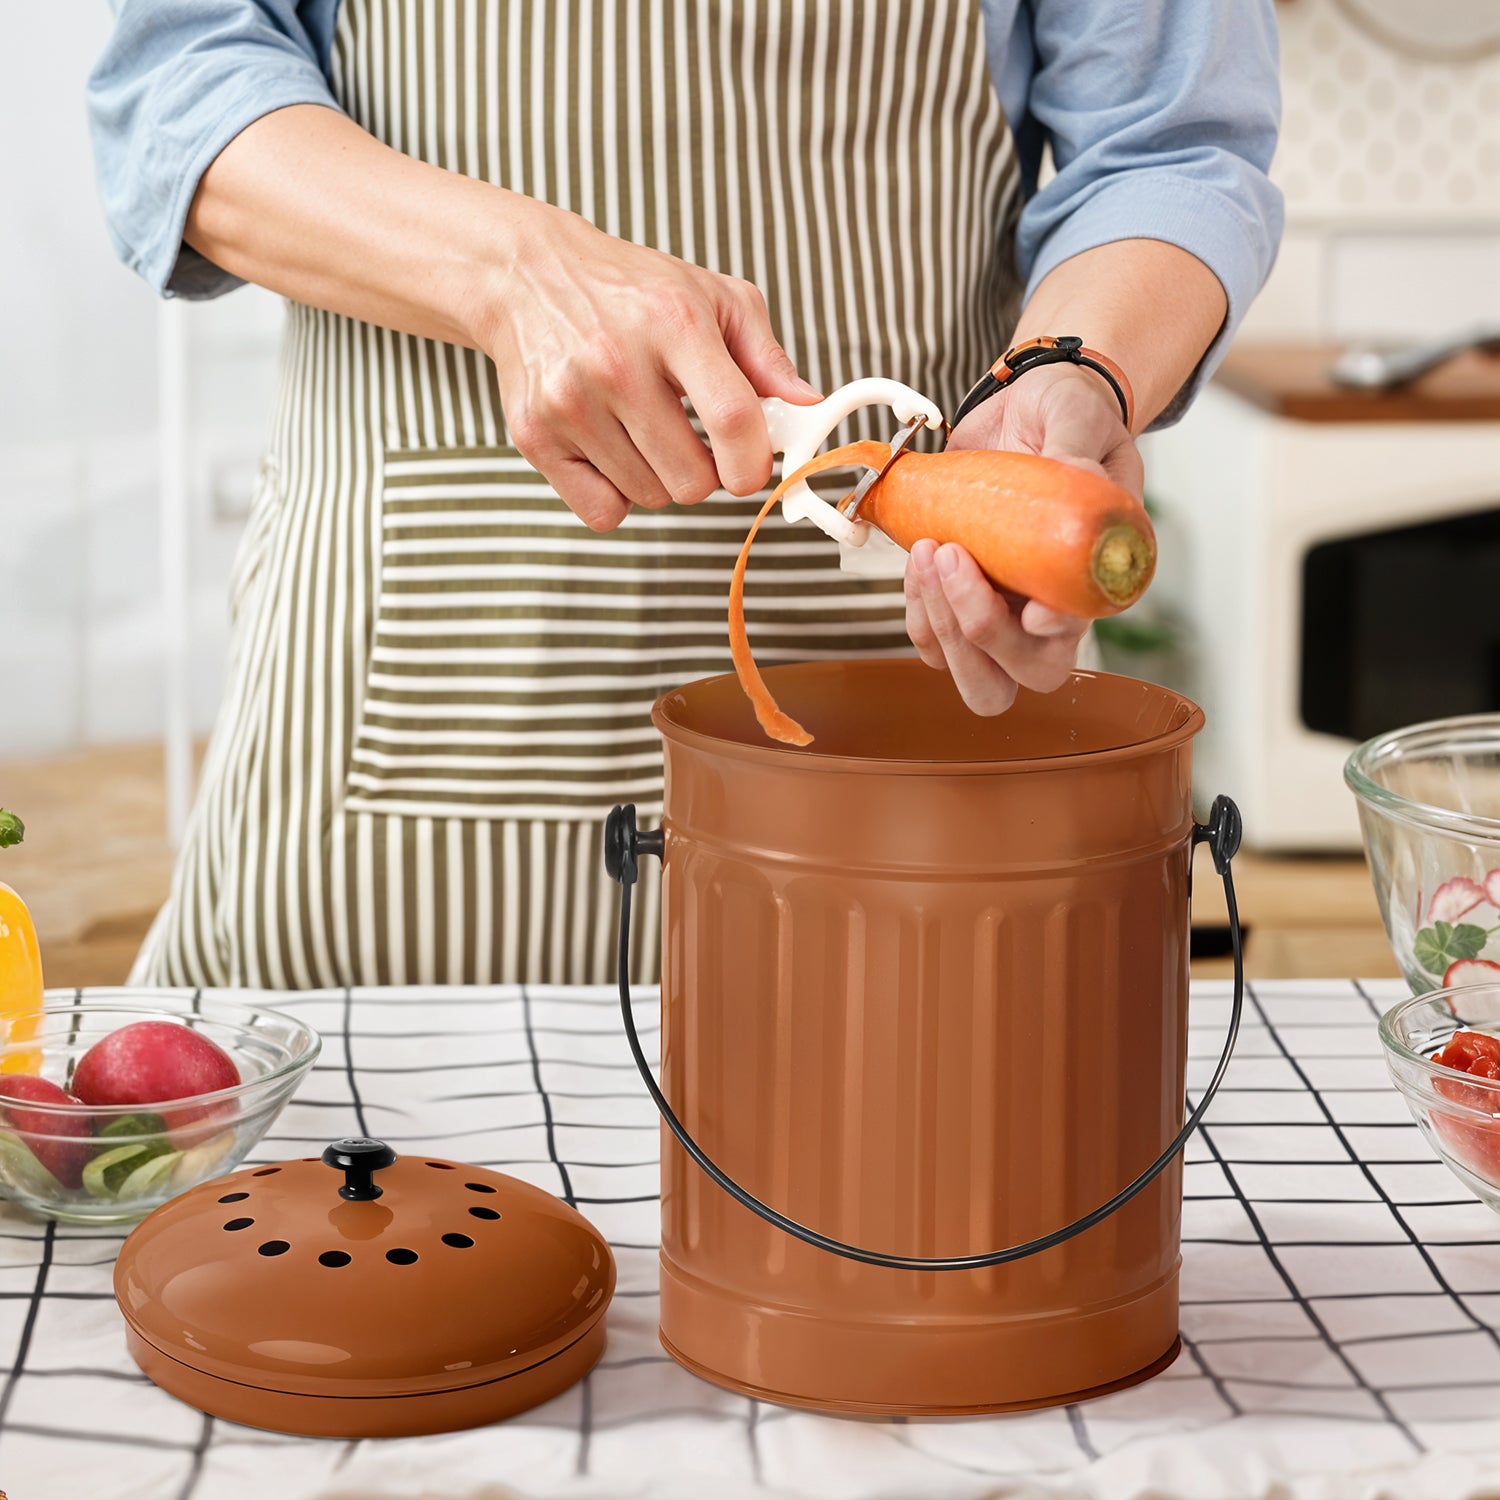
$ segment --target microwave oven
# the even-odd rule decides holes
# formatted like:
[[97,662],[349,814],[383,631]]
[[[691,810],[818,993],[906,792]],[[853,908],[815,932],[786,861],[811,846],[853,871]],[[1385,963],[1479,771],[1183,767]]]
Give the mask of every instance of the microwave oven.
[[1195,752],[1195,789],[1201,801],[1225,792],[1240,802],[1250,846],[1287,852],[1357,850],[1360,840],[1355,802],[1342,783],[1342,764],[1360,741],[1404,724],[1500,709],[1500,359],[1468,355],[1403,392],[1343,391],[1328,379],[1334,348],[1253,345],[1235,348],[1183,423],[1144,440],[1148,495],[1157,514],[1160,561],[1151,604],[1167,612],[1180,639],[1171,683],[1200,702],[1209,720]]

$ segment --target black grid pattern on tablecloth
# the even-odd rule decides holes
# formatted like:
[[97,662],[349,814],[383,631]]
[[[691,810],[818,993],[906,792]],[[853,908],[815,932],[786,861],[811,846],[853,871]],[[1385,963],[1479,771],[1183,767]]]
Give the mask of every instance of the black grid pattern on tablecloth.
[[[1400,989],[1344,983],[1269,984],[1254,989],[1227,1085],[1186,1155],[1181,1360],[1155,1382],[1081,1406],[961,1425],[873,1424],[872,1476],[888,1468],[891,1440],[936,1478],[1061,1478],[1142,1439],[1226,1442],[1279,1421],[1275,1460],[1308,1473],[1401,1464],[1427,1452],[1492,1447],[1500,1396],[1500,1242],[1496,1221],[1431,1155],[1385,1076],[1374,1020]],[[552,1433],[570,1477],[628,1472],[645,1480],[687,1431],[715,1439],[726,1484],[796,1495],[826,1433],[846,1481],[851,1471],[849,1424],[745,1400],[692,1379],[656,1343],[657,1125],[620,1035],[612,994],[601,989],[514,989],[338,992],[278,997],[325,1037],[318,1065],[249,1164],[306,1155],[351,1129],[384,1138],[401,1151],[448,1155],[521,1176],[574,1202],[612,1241],[621,1271],[608,1353],[575,1391],[488,1434],[502,1455],[509,1429]],[[31,1223],[6,1211],[0,1232],[0,1488],[65,1461],[105,1494],[122,1474],[140,1477],[141,1493],[226,1500],[253,1493],[255,1466],[291,1450],[309,1471],[331,1470],[342,1445],[257,1433],[205,1418],[150,1386],[127,1359],[110,1291],[110,1268],[122,1235]],[[1203,1087],[1216,1059],[1230,1000],[1224,984],[1194,987],[1189,1090]],[[649,1049],[657,1036],[654,994],[639,996],[640,1030]]]

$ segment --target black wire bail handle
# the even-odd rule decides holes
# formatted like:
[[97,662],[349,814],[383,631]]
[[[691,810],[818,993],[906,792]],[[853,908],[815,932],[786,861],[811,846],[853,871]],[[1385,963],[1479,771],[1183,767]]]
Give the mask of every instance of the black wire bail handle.
[[615,806],[606,823],[605,862],[608,874],[622,886],[617,951],[619,997],[627,1042],[646,1089],[678,1143],[717,1186],[764,1221],[807,1244],[861,1263],[900,1270],[965,1271],[1010,1263],[1056,1247],[1106,1220],[1152,1183],[1179,1154],[1204,1117],[1225,1076],[1238,1035],[1244,1000],[1243,941],[1230,865],[1241,841],[1242,819],[1236,804],[1224,795],[1214,800],[1207,824],[1194,824],[1192,846],[1207,843],[1224,886],[1233,955],[1234,991],[1225,1044],[1210,1083],[1178,1133],[1151,1165],[1104,1204],[1073,1222],[1040,1237],[989,1252],[953,1257],[919,1257],[888,1254],[840,1241],[787,1217],[744,1189],[711,1160],[675,1114],[662,1091],[643,1052],[632,1011],[629,975],[632,888],[638,878],[640,855],[664,856],[664,832],[637,830],[634,805]]

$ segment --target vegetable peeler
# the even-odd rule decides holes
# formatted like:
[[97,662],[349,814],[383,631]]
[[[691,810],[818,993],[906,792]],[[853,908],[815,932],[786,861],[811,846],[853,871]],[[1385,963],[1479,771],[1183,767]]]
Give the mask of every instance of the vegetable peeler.
[[789,487],[782,500],[782,513],[788,521],[810,520],[840,545],[842,570],[867,576],[901,576],[907,553],[856,515],[861,501],[889,466],[904,452],[917,432],[927,427],[947,433],[948,426],[940,409],[925,396],[902,383],[882,378],[866,378],[844,385],[812,405],[795,405],[774,397],[760,401],[773,451],[783,455],[784,472],[793,472],[813,458],[836,426],[854,411],[869,405],[889,405],[900,425],[890,444],[890,456],[880,470],[867,470],[850,496],[838,507],[818,497],[804,481]]

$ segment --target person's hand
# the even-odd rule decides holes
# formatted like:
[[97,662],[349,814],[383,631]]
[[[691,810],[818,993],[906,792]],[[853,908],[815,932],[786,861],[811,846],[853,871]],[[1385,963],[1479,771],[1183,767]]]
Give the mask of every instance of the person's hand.
[[[772,330],[763,296],[752,284],[690,265],[667,254],[608,236],[577,215],[535,202],[526,211],[501,286],[475,314],[476,341],[495,362],[505,422],[516,447],[588,526],[603,532],[619,525],[632,506],[696,505],[720,486],[737,495],[750,495],[768,482],[773,457],[758,397],[774,395],[795,403],[815,402],[819,394],[801,379]],[[696,436],[681,402],[687,397],[708,435],[709,447]]]
[[[967,705],[979,715],[996,715],[1010,708],[1019,686],[1045,692],[1056,690],[1066,680],[1089,622],[1059,613],[1042,604],[993,587],[967,552],[956,544],[919,540],[912,549],[905,576],[907,631],[922,660],[930,667],[949,670]],[[953,430],[949,448],[998,449],[1036,453],[1104,473],[1139,497],[1143,483],[1143,465],[1112,391],[1096,373],[1064,363],[1031,371],[975,409]]]

